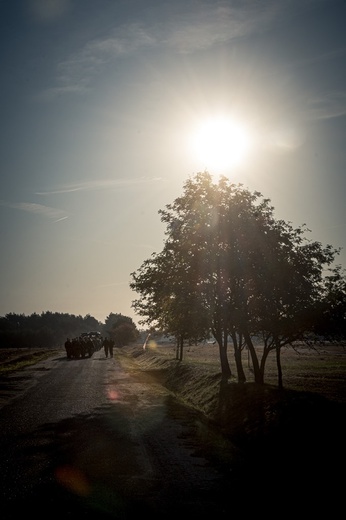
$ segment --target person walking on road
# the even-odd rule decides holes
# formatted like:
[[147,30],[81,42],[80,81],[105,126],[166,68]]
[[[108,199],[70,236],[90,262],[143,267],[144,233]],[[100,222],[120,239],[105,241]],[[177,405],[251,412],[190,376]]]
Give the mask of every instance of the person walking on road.
[[103,340],[103,344],[105,355],[105,357],[108,358],[109,348],[109,340],[110,339],[106,338]]
[[108,343],[109,347],[109,351],[110,357],[114,357],[113,356],[114,340],[110,338],[109,337]]

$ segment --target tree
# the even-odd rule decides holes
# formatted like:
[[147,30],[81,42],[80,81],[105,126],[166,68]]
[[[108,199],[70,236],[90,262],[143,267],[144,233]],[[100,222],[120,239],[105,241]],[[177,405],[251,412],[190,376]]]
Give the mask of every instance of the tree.
[[134,290],[141,293],[141,298],[133,302],[133,306],[138,314],[146,317],[141,323],[146,324],[159,330],[166,331],[177,339],[177,359],[182,360],[184,342],[190,340],[197,341],[200,337],[208,334],[208,329],[204,326],[205,322],[203,308],[196,299],[196,293],[193,289],[194,285],[194,279],[190,263],[188,265],[168,241],[161,254],[155,254],[141,266],[137,273],[132,273],[133,281],[130,286]]
[[136,340],[139,336],[139,332],[136,326],[131,318],[118,313],[116,314],[110,313],[105,321],[104,329],[104,333],[108,334],[109,337],[114,340],[115,346],[121,347]]
[[[195,305],[195,314],[203,325],[200,329],[200,337],[206,338],[211,330],[219,346],[221,369],[224,379],[232,376],[227,356],[228,335],[227,320],[227,303],[225,296],[226,287],[222,266],[223,244],[222,228],[220,224],[220,211],[227,196],[227,187],[225,183],[220,184],[220,189],[212,183],[212,177],[206,172],[197,175],[186,182],[184,195],[178,198],[164,210],[158,211],[161,215],[161,220],[167,224],[167,247],[173,252],[176,265],[182,267],[180,272],[185,274],[179,279],[181,290],[188,290],[189,298]],[[196,336],[195,329],[200,327],[195,320],[195,326],[190,328]]]
[[258,357],[252,343],[251,335],[261,336],[263,343],[262,359],[254,367],[255,382],[263,384],[264,380],[265,363],[270,352],[275,350],[278,370],[278,385],[282,388],[282,374],[280,358],[281,348],[287,345],[292,345],[296,340],[305,341],[310,334],[314,324],[318,318],[318,310],[323,290],[323,270],[331,264],[337,251],[330,246],[323,247],[319,242],[309,243],[304,236],[304,227],[295,229],[288,223],[273,220],[265,233],[261,232],[257,235],[261,238],[261,253],[253,256],[250,250],[248,254],[252,258],[253,272],[251,276],[252,288],[247,301],[248,311],[242,315],[242,322],[239,326],[246,338],[246,343],[251,353],[253,361]]
[[[219,346],[222,377],[227,380],[231,374],[227,353],[229,337],[232,341],[239,383],[245,381],[241,352],[245,346],[250,350],[256,383],[263,384],[266,359],[271,349],[276,351],[280,387],[282,383],[280,351],[283,346],[301,338],[312,329],[318,303],[325,289],[323,278],[324,269],[332,264],[338,251],[329,246],[324,247],[318,242],[310,243],[305,236],[305,227],[293,228],[290,223],[275,219],[273,206],[258,192],[252,193],[241,185],[234,185],[222,176],[216,185],[208,172],[196,174],[185,183],[183,195],[160,211],[161,221],[166,223],[166,240],[163,251],[143,263],[138,272],[132,273],[133,282],[129,285],[142,296],[133,302],[133,306],[149,326],[154,322],[183,341],[193,337],[206,337],[211,330]],[[262,335],[264,347],[260,362],[252,340],[254,335]]]
[[330,274],[325,277],[325,282],[323,296],[320,302],[319,309],[319,318],[314,328],[314,332],[318,338],[323,338],[329,341],[335,342],[335,341],[344,343],[346,339],[346,280],[345,271],[338,265],[330,270]]
[[139,335],[139,333],[133,323],[132,324],[128,322],[123,322],[116,327],[112,329],[110,336],[114,341],[115,347],[122,347],[136,341]]

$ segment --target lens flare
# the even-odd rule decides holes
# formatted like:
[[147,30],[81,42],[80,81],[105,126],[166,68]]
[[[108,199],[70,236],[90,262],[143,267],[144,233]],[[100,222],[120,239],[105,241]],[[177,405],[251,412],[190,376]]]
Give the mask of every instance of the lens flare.
[[65,465],[57,468],[55,472],[55,475],[58,482],[70,491],[80,496],[86,496],[90,495],[91,491],[91,486],[83,472],[77,468],[69,465]]

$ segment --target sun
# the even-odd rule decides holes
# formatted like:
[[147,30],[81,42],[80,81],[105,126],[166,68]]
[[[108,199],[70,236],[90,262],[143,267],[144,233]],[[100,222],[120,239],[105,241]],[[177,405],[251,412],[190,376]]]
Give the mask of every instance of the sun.
[[234,119],[229,117],[220,116],[206,119],[196,125],[195,129],[192,133],[191,144],[192,153],[198,162],[200,162],[202,167],[214,172],[220,172],[225,173],[229,170],[243,163],[247,157],[249,153],[251,142],[250,134],[247,128]]

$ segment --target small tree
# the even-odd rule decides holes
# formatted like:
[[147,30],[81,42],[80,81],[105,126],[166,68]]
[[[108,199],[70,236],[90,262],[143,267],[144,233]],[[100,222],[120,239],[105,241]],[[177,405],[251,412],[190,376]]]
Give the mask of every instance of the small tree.
[[179,260],[168,242],[162,253],[152,255],[151,259],[144,262],[137,273],[131,273],[133,280],[129,287],[141,294],[141,298],[133,301],[132,305],[138,314],[146,318],[141,323],[165,331],[176,338],[177,346],[177,359],[182,360],[184,342],[191,340],[195,341],[200,337],[208,334],[205,324],[203,309],[195,298],[196,294],[193,289],[194,283],[190,273],[191,266],[183,263],[182,259]]
[[110,313],[108,317],[106,318],[104,328],[104,334],[108,334],[109,337],[114,340],[115,344],[121,347],[136,340],[139,336],[139,332],[136,326],[131,318],[118,313],[119,314]]

